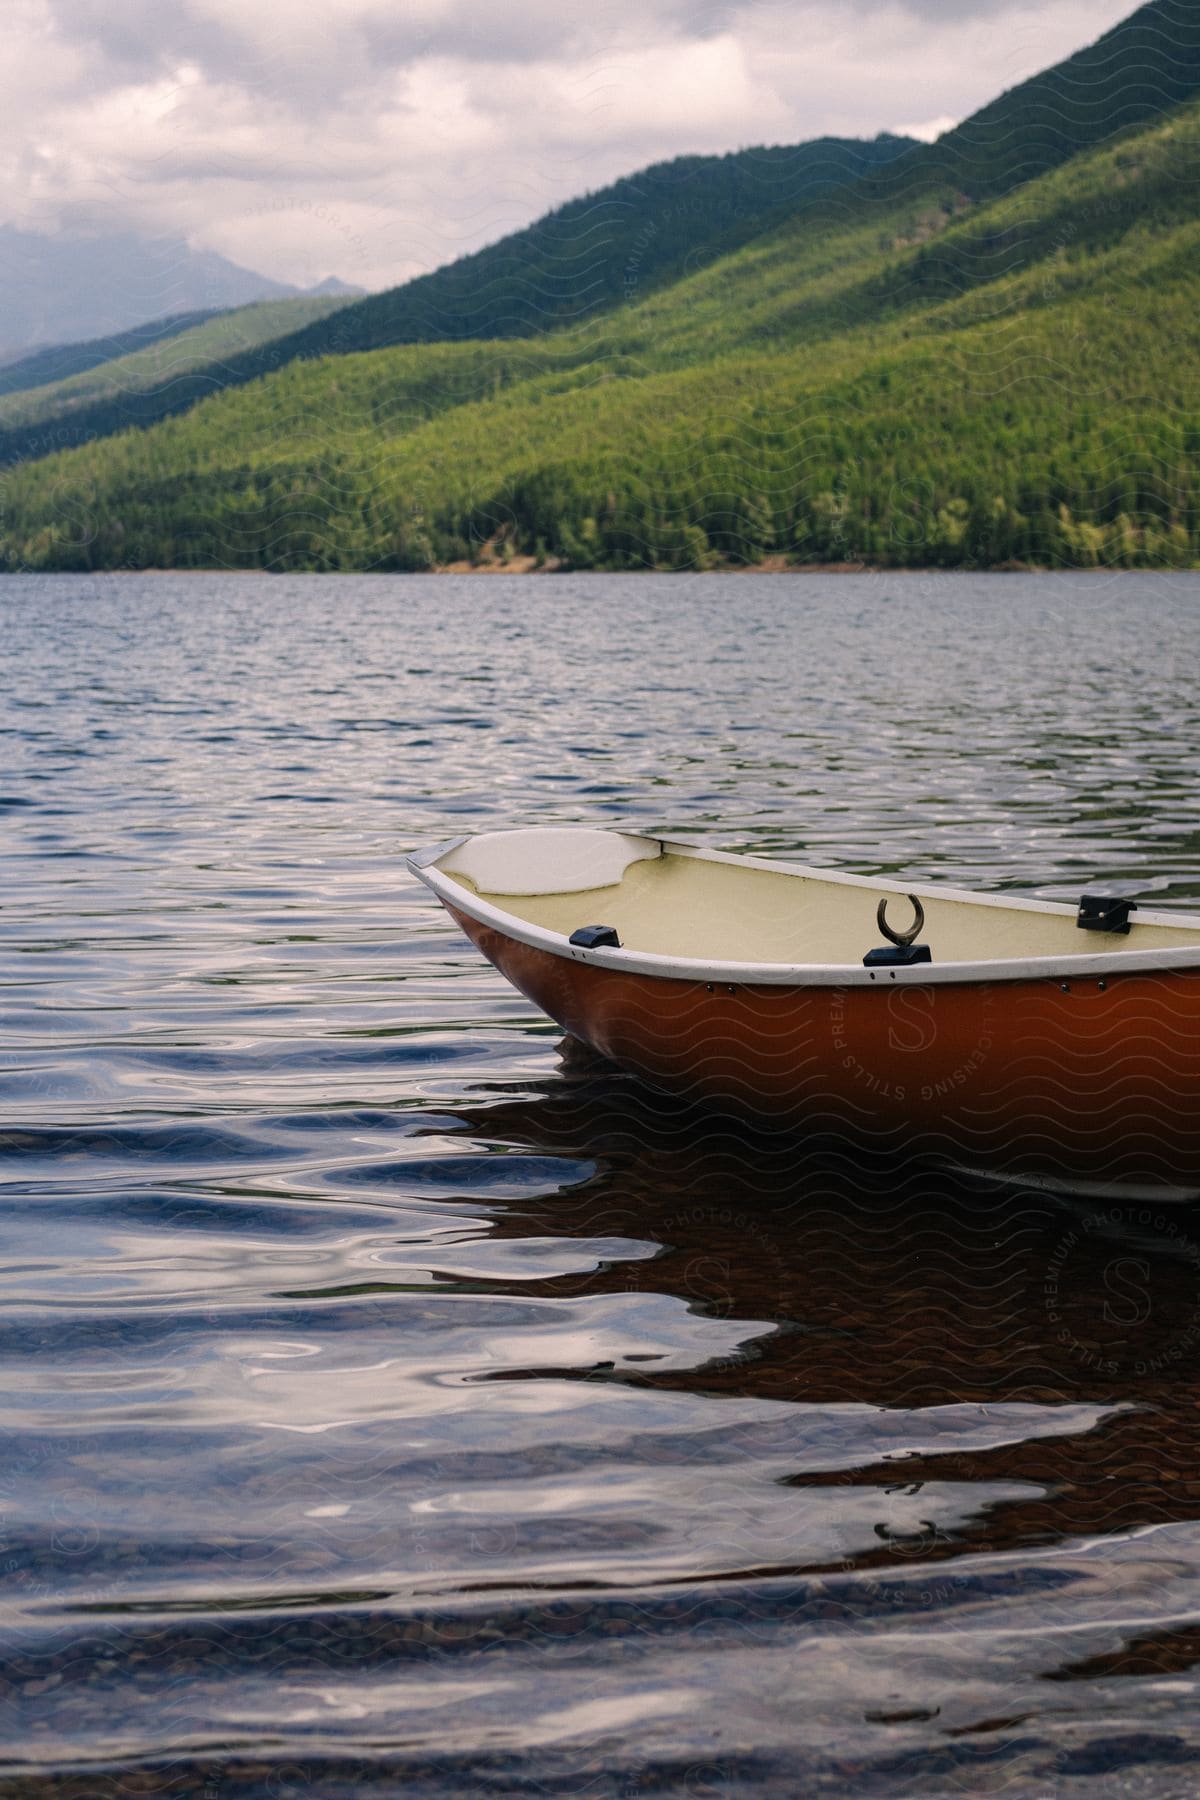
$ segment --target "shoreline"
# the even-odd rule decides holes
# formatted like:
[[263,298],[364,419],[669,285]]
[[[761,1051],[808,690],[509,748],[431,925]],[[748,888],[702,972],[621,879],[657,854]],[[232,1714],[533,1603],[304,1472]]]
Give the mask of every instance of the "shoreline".
[[703,568],[666,569],[649,565],[642,568],[573,567],[549,561],[539,565],[531,558],[514,558],[508,563],[453,563],[416,570],[400,570],[371,567],[356,569],[284,569],[222,565],[206,568],[149,566],[140,568],[121,566],[92,569],[53,568],[0,570],[0,578],[52,577],[106,578],[144,576],[202,577],[226,576],[275,578],[300,577],[381,577],[407,579],[449,576],[514,577],[568,575],[605,577],[609,579],[640,578],[650,575],[679,578],[726,576],[829,576],[916,577],[1001,575],[1180,575],[1200,573],[1200,565],[1142,565],[1128,568],[1109,565],[1042,565],[1011,562],[993,565],[897,565],[858,563],[792,563],[770,558],[759,564],[725,564]]

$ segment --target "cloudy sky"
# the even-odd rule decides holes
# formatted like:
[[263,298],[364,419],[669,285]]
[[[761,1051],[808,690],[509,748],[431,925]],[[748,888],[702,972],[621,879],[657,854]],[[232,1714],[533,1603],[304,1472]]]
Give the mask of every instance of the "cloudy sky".
[[332,272],[367,287],[384,287],[494,238],[574,195],[672,154],[894,129],[932,136],[1015,82],[1082,46],[1135,8],[1136,0],[547,0],[121,0],[5,0],[0,119],[0,222],[37,230],[122,228],[182,236],[278,278],[306,284]]

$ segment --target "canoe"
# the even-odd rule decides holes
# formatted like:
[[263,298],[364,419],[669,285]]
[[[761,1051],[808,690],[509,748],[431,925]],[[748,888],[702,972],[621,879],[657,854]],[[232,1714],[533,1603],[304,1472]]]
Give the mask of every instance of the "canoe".
[[574,828],[546,828],[462,836],[410,856],[407,866],[432,891],[479,950],[516,988],[574,1037],[642,1080],[707,1106],[793,1127],[926,1143],[972,1166],[1031,1173],[1048,1167],[1101,1175],[1106,1192],[1200,1192],[1200,917],[1146,909],[1131,896],[1086,895],[1077,906],[895,883],[707,849],[670,838]]

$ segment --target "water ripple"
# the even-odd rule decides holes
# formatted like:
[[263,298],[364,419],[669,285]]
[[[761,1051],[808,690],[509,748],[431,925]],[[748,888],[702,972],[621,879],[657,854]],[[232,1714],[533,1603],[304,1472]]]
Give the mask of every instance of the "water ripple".
[[1199,1221],[940,1176],[866,1152],[720,1127],[588,1061],[487,968],[400,868],[405,848],[480,825],[611,821],[851,869],[1071,898],[1092,878],[1132,884],[1169,905],[1200,898],[1200,584],[1195,577],[574,578],[488,581],[443,578],[21,577],[0,582],[5,647],[0,935],[0,1686],[7,1724],[0,1795],[556,1794],[1194,1793],[1194,1672],[1200,1665]]

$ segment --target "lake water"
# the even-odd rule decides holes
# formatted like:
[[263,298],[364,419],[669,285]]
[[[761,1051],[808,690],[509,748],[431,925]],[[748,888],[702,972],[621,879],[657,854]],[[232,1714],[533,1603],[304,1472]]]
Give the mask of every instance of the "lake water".
[[4,1028],[0,1099],[0,1794],[7,1796],[589,1795],[1195,1794],[1200,1788],[1200,1218],[925,1177],[719,1128],[587,1061],[488,968],[400,865],[405,849],[484,825],[615,821],[829,865],[1070,898],[1097,876],[1174,904],[1200,900],[1200,577],[11,578],[0,583],[0,927]]

